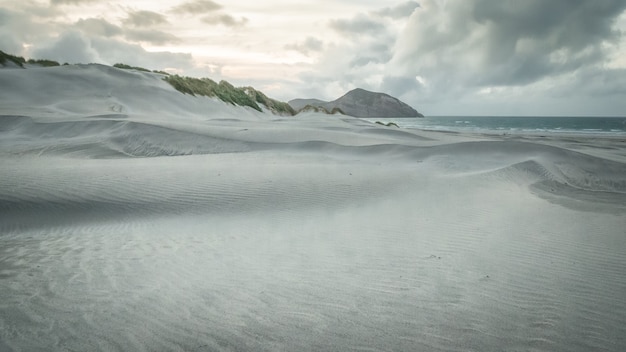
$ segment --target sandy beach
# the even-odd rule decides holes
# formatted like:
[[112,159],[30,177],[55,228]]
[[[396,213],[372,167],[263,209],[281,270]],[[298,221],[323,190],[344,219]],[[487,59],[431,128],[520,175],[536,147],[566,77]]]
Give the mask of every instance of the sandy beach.
[[623,351],[626,344],[626,137],[508,136],[430,132],[385,127],[347,116],[312,114],[282,117],[233,106],[215,100],[181,95],[154,74],[116,70],[106,66],[88,65],[46,69],[0,70],[1,94],[0,114],[0,351],[345,351]]

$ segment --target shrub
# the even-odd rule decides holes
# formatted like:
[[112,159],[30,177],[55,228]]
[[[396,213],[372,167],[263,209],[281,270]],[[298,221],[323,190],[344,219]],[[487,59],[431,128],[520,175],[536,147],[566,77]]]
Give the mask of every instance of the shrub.
[[151,71],[145,68],[135,66],[131,66],[126,64],[118,63],[117,63],[113,65],[113,67],[121,69],[128,69],[126,70],[133,69],[138,71],[147,72],[151,72]]
[[334,115],[335,114],[339,114],[346,115],[339,107],[334,107],[330,113]]
[[30,64],[36,64],[40,65],[44,67],[49,67],[60,66],[59,62],[51,60],[43,59],[29,59],[28,62]]
[[386,124],[380,121],[376,121],[375,123],[381,125],[389,127],[394,127],[399,128],[399,127],[396,123],[392,122],[390,122],[386,123]]
[[305,112],[313,112],[318,113],[329,114],[328,109],[327,111],[324,107],[308,104],[300,109],[299,109],[298,113]]
[[12,62],[18,66],[23,68],[26,61],[23,57],[20,57],[8,54],[0,50],[0,64],[4,64],[8,61]]

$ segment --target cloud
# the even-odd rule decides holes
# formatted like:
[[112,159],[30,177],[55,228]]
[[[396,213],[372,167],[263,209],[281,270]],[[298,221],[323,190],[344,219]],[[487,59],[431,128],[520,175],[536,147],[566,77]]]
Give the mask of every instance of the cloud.
[[152,29],[148,30],[142,29],[128,29],[125,34],[126,38],[132,41],[136,41],[145,42],[155,45],[159,45],[179,43],[181,42],[181,39],[169,33]]
[[290,44],[285,46],[285,49],[297,51],[305,55],[309,55],[310,52],[318,52],[322,50],[324,45],[323,41],[313,37],[308,36],[304,41],[300,43]]
[[101,18],[89,18],[85,19],[80,19],[73,25],[77,28],[88,34],[109,37],[120,35],[123,32],[121,28]]
[[97,52],[92,48],[89,40],[80,32],[73,30],[65,33],[61,36],[55,42],[48,46],[37,49],[33,52],[33,56],[39,58],[44,58],[54,60],[61,62],[76,63],[84,63],[101,62],[100,58]]
[[23,46],[10,36],[8,35],[7,35],[0,30],[0,50],[4,51],[7,53],[21,55],[22,47]]
[[6,9],[0,8],[0,50],[13,54],[22,55],[22,38],[25,34],[24,32],[14,33],[18,23],[19,23],[20,27],[28,26],[29,22],[27,21],[21,21],[22,17],[12,11]]
[[128,13],[128,17],[122,21],[125,25],[129,25],[137,27],[149,27],[157,25],[164,24],[168,23],[167,19],[164,15],[151,11],[142,10],[138,11],[133,11]]
[[365,34],[376,34],[384,31],[385,28],[384,24],[376,19],[370,17],[363,14],[360,14],[350,19],[336,19],[330,21],[329,26],[333,29],[342,34],[350,36],[357,36]]
[[53,5],[66,5],[64,4],[73,5],[79,5],[96,2],[99,0],[50,0],[50,4]]
[[[558,113],[558,106],[562,109],[560,114],[574,113],[570,100],[584,101],[592,105],[586,107],[587,114],[594,114],[593,109],[606,112],[619,106],[614,98],[605,98],[623,90],[620,86],[625,80],[622,48],[626,41],[621,35],[619,24],[624,28],[626,2],[618,0],[607,0],[600,2],[557,0],[547,2],[539,0],[516,1],[508,0],[496,2],[481,0],[423,0],[413,13],[391,49],[393,57],[385,66],[381,89],[403,97],[417,107],[426,106],[425,111],[437,114],[473,113],[478,114],[510,114],[539,113],[545,106],[545,113]],[[612,108],[604,107],[604,103],[612,103]]]
[[184,73],[194,69],[195,65],[193,61],[193,57],[189,54],[185,53],[159,52],[149,52],[139,45],[125,42],[112,38],[100,38],[91,39],[90,47],[99,54],[102,63],[108,64],[121,63],[153,69],[160,69],[175,68]]
[[212,25],[223,25],[229,27],[241,27],[247,25],[248,19],[242,16],[239,20],[232,16],[227,14],[220,14],[218,15],[212,15],[206,16],[201,19],[204,23]]
[[128,43],[116,38],[96,37],[89,38],[75,30],[66,31],[51,45],[34,50],[31,57],[51,59],[61,62],[76,63],[102,63],[107,64],[122,63],[155,69],[177,68],[183,70],[192,70],[194,66],[192,55],[188,54],[165,52],[148,52],[139,45]]
[[606,53],[606,45],[616,41],[619,35],[613,28],[613,21],[626,7],[626,2],[619,0],[609,0],[598,2],[559,0],[544,1],[538,0],[492,2],[484,0],[450,0],[443,4],[434,0],[424,1],[422,8],[416,11],[398,43],[394,62],[410,75],[423,74],[436,78],[442,72],[447,72],[446,76],[453,75],[455,83],[470,86],[505,86],[526,85],[551,76],[565,74],[602,61]]
[[353,58],[350,62],[349,67],[355,67],[364,66],[370,64],[386,64],[392,57],[391,48],[388,40],[381,36],[380,40],[372,41],[368,43],[362,43],[357,49],[353,51]]
[[222,5],[210,0],[197,0],[195,1],[190,1],[174,7],[171,11],[175,13],[184,14],[203,14],[219,10],[222,8]]
[[413,92],[420,91],[423,87],[423,83],[419,81],[416,77],[388,76],[384,77],[380,87],[381,90],[393,96],[397,97],[401,97],[405,96],[409,92]]
[[408,17],[420,6],[418,2],[412,1],[408,1],[394,7],[390,7],[384,8],[375,13],[384,17],[389,17],[395,19],[403,18]]
[[180,43],[181,39],[172,34],[158,30],[153,29],[131,28],[123,28],[115,25],[101,18],[89,18],[85,19],[80,19],[75,23],[74,28],[80,29],[84,33],[92,37],[112,37],[121,36],[133,42],[142,42],[156,45],[160,45]]
[[[336,35],[325,38],[324,44],[315,55],[316,61],[311,64],[308,69],[298,76],[301,87],[294,87],[292,95],[299,91],[302,97],[313,97],[323,99],[334,99],[351,89],[358,87],[370,90],[381,91],[389,86],[389,82],[383,87],[384,80],[387,75],[388,62],[393,58],[393,49],[399,32],[406,20],[398,21],[392,17],[394,8],[380,9],[364,13],[358,13],[350,17],[334,19],[327,22],[328,26]],[[289,50],[297,50],[306,54],[311,52],[304,42],[284,46]],[[401,74],[396,83],[404,79]]]
[[42,36],[48,37],[54,34],[59,23],[53,19],[57,16],[62,13],[56,9],[42,6],[28,2],[22,2],[8,5],[14,5],[9,9],[0,7],[0,30],[4,30],[9,37],[21,44],[30,42],[35,38]]

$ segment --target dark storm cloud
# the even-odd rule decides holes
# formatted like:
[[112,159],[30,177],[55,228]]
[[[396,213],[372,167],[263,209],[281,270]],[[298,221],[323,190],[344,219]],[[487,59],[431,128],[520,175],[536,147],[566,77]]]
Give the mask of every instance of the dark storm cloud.
[[172,12],[176,13],[185,14],[203,14],[219,10],[222,8],[222,5],[210,0],[199,0],[187,2],[172,8]]
[[376,12],[379,15],[386,17],[390,17],[396,19],[405,17],[409,17],[415,10],[417,8],[421,5],[414,1],[408,1],[394,7],[390,7],[384,8]]
[[21,16],[14,12],[0,7],[0,50],[14,54],[21,54],[22,46],[20,42],[24,36],[24,32],[20,28],[20,32],[16,31],[17,27],[22,27],[30,25],[30,21],[17,21],[16,19],[22,20]]
[[393,96],[400,97],[404,96],[408,92],[419,91],[422,87],[415,77],[389,76],[385,76],[381,84],[381,90]]
[[21,2],[12,4],[10,3],[0,5],[0,50],[23,56],[27,54],[27,48],[23,45],[37,43],[40,37],[44,37],[48,39],[56,31],[59,26],[58,22],[51,20],[61,13],[58,9],[45,5],[40,5],[28,2],[26,3]]
[[157,25],[164,24],[168,23],[168,22],[165,16],[161,14],[151,11],[142,10],[138,11],[132,11],[128,13],[128,17],[122,21],[125,25],[129,25],[137,27],[149,27]]
[[361,14],[360,14],[350,19],[339,19],[331,20],[329,24],[330,27],[340,33],[351,36],[366,34],[377,34],[385,31],[385,27],[383,23],[374,18]]
[[424,3],[429,6],[417,10],[418,15],[413,17],[398,46],[397,63],[407,67],[410,74],[419,73],[436,76],[442,71],[455,75],[458,83],[478,86],[501,85],[525,85],[551,76],[571,72],[601,62],[605,59],[605,43],[612,43],[619,38],[619,34],[614,28],[614,20],[626,7],[626,1],[616,0],[587,1],[583,0],[527,0],[523,1],[511,0],[495,1],[481,0],[451,0],[443,3],[432,0]]
[[1,50],[7,53],[21,55],[22,47],[21,43],[19,43],[13,38],[7,35],[4,35],[1,30],[0,33],[0,50]]
[[241,27],[246,25],[249,19],[242,17],[239,19],[227,14],[219,14],[215,15],[206,16],[201,19],[204,23],[212,25],[223,25],[229,27]]
[[[485,83],[506,84],[526,84],[549,74],[573,71],[582,66],[602,60],[603,42],[616,40],[620,34],[613,29],[612,21],[626,6],[626,2],[621,0],[585,1],[558,0],[544,1],[500,1],[496,4],[482,0],[478,0],[474,9],[473,15],[476,22],[486,26],[490,30],[487,38],[485,50],[485,65],[490,66],[505,66],[503,72],[488,79]],[[520,41],[525,41],[526,45],[520,49]]]

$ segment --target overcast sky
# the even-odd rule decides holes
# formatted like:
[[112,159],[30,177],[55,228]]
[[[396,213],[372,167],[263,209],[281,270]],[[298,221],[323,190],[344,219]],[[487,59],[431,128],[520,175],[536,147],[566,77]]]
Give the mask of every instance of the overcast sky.
[[109,1],[87,0],[0,0],[0,50],[30,58],[45,58],[72,63],[123,63],[188,75],[227,80],[236,85],[251,85],[272,97],[285,101],[295,98],[335,99],[351,89],[358,87],[394,95],[427,115],[626,115],[626,0],[427,0],[405,1],[341,0],[290,1],[212,0],[169,1],[149,0]]

